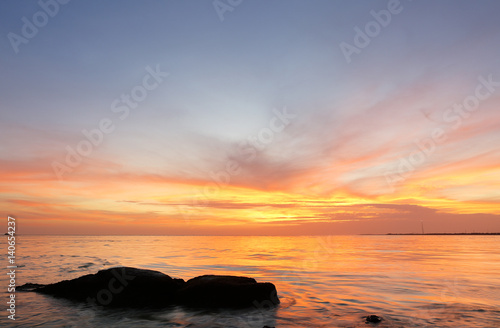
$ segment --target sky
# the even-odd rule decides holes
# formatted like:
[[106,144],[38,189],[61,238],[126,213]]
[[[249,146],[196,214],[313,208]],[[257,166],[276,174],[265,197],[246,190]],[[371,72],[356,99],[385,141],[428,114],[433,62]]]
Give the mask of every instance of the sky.
[[299,235],[385,233],[439,232],[500,232],[500,1],[350,1],[302,0],[272,1],[258,0],[160,1],[6,0],[0,2],[0,207],[7,229],[7,215],[16,217],[18,233],[32,234]]

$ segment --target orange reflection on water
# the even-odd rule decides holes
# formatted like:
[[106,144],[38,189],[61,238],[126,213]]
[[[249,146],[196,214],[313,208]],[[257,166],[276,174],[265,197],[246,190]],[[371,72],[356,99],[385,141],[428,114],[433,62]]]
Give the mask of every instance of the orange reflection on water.
[[[31,282],[46,283],[73,278],[105,268],[120,265],[154,269],[185,280],[204,274],[237,275],[254,277],[259,281],[270,281],[276,285],[283,304],[277,309],[277,316],[291,318],[310,326],[356,321],[362,313],[373,313],[405,319],[407,325],[444,316],[443,311],[464,311],[470,309],[500,308],[500,253],[497,246],[500,240],[499,236],[334,236],[312,237],[256,237],[180,236],[172,237],[150,236],[19,236],[19,254],[29,254],[29,259],[24,260],[26,267],[20,268],[19,283]],[[487,315],[484,311],[475,314]]]

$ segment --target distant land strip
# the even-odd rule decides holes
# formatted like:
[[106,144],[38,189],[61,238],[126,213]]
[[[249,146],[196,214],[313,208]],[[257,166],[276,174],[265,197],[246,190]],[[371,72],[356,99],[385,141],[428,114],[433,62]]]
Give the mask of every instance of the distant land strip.
[[419,235],[500,235],[500,232],[486,233],[477,232],[474,232],[470,233],[395,233],[375,234],[360,234],[363,235],[414,235],[418,236]]

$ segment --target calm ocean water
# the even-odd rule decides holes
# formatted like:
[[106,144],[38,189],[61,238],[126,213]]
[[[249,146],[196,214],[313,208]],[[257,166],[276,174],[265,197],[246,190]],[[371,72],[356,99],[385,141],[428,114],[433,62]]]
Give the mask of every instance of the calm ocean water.
[[[218,311],[190,311],[177,307],[152,311],[119,310],[74,303],[33,293],[17,292],[17,321],[7,320],[7,310],[2,310],[1,327],[204,327],[208,328],[255,327],[261,328],[265,325],[279,327],[369,327],[362,317],[373,313],[385,319],[378,327],[500,327],[500,236],[336,236],[314,237],[225,237],[117,236],[17,236],[17,284],[31,283],[50,283],[96,272],[101,269],[122,265],[159,270],[171,276],[185,279],[204,274],[226,274],[247,276],[275,283],[282,303],[275,309],[259,306],[246,310]],[[0,279],[2,290],[7,290],[7,281],[4,273]],[[5,254],[3,262],[6,266],[6,236],[1,241]]]

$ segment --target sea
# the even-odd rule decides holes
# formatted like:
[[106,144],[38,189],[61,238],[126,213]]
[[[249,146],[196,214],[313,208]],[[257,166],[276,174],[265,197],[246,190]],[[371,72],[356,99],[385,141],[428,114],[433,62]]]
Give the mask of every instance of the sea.
[[[102,269],[125,266],[157,270],[176,278],[188,279],[205,274],[232,275],[252,277],[261,282],[275,283],[281,303],[273,308],[263,301],[247,309],[231,310],[193,310],[174,306],[161,309],[119,309],[87,303],[77,303],[31,292],[15,291],[15,320],[8,319],[9,281],[7,265],[7,235],[0,239],[5,273],[0,275],[0,282],[3,298],[0,327],[166,327],[214,328],[311,327],[500,327],[500,236],[470,235],[395,235],[311,236],[54,236],[17,235],[16,240],[16,286],[31,283],[47,284],[96,272]],[[367,315],[377,315],[383,319],[379,324],[365,323]]]

